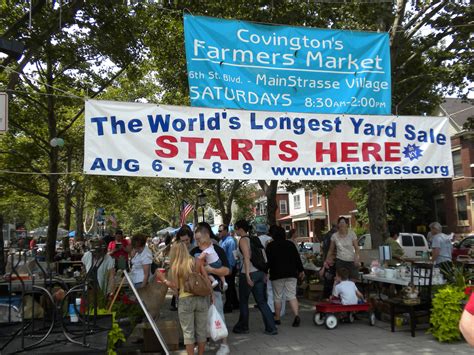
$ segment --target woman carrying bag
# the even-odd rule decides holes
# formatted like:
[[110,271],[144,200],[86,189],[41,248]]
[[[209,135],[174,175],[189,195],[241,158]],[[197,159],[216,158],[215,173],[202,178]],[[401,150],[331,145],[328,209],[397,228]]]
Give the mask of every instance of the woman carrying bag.
[[[172,248],[170,254],[170,280],[166,279],[164,274],[157,271],[156,276],[158,280],[166,284],[167,286],[179,291],[179,305],[178,310],[180,325],[183,332],[184,343],[186,347],[186,351],[190,355],[194,354],[194,343],[198,342],[198,354],[204,354],[205,346],[207,338],[207,327],[209,304],[209,297],[212,293],[212,289],[206,272],[201,262],[190,255],[187,247],[184,243],[178,242]],[[209,292],[208,296],[198,296],[192,293],[187,284],[190,278],[196,279],[197,274],[201,274],[203,277],[199,279],[207,283],[209,288]]]

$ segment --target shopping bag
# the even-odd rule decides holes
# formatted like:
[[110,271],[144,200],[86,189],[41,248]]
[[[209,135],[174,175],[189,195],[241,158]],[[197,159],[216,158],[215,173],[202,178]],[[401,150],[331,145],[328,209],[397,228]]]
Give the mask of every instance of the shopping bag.
[[216,307],[212,304],[209,309],[208,314],[208,332],[212,340],[215,341],[228,337],[228,331],[224,322]]

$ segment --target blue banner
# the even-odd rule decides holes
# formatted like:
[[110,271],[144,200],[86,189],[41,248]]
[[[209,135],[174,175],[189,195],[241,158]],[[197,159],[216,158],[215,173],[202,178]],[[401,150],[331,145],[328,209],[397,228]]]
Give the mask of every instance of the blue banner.
[[185,15],[184,20],[186,54],[191,103],[195,106],[293,112],[372,114],[389,114],[391,110],[391,88],[389,38],[387,33],[365,32],[256,24],[243,21]]

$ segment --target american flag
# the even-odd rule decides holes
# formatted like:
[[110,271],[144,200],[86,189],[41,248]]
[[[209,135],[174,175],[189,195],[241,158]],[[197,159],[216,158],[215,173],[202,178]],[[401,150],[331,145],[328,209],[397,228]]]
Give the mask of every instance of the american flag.
[[185,201],[183,201],[183,205],[180,216],[180,226],[184,225],[186,221],[186,218],[193,209],[194,208],[193,205],[192,205]]

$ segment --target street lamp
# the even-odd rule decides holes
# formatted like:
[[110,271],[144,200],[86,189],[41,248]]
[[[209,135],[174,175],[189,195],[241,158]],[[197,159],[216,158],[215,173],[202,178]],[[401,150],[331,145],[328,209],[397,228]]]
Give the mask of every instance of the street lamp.
[[198,206],[202,208],[202,221],[205,222],[204,208],[206,204],[206,197],[207,197],[202,188],[200,191],[200,192],[197,197],[198,201]]

